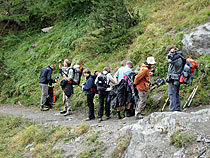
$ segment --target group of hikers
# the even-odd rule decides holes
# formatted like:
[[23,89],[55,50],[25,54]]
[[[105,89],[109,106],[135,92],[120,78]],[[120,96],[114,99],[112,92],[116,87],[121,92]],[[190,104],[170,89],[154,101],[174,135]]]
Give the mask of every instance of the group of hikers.
[[[96,71],[92,74],[90,68],[85,68],[83,72],[84,77],[86,78],[86,82],[82,84],[82,90],[85,94],[87,98],[87,102],[89,109],[88,117],[85,119],[88,121],[95,119],[94,108],[94,102],[93,102],[95,94],[97,93],[99,97],[99,101],[98,116],[99,121],[102,121],[104,112],[105,110],[106,120],[110,119],[110,111],[111,107],[117,109],[118,118],[121,119],[120,111],[122,106],[125,106],[124,115],[127,117],[135,115],[135,119],[140,119],[144,117],[144,114],[141,112],[145,109],[146,103],[146,92],[150,91],[149,84],[150,76],[154,74],[151,71],[153,65],[156,64],[154,57],[147,57],[146,61],[141,64],[140,70],[136,74],[132,69],[134,64],[130,61],[127,61],[125,66],[120,67],[114,75],[114,78],[112,75],[109,67],[104,67],[102,72]],[[175,45],[169,45],[166,49],[168,54],[166,58],[169,64],[166,82],[168,82],[168,96],[170,103],[169,107],[169,111],[181,111],[180,102],[179,90],[180,86],[180,78],[186,59],[183,55],[181,50],[179,50]],[[59,71],[61,76],[65,79],[61,81],[61,85],[63,90],[63,97],[64,109],[59,113],[65,116],[71,115],[70,114],[72,107],[73,81],[74,71],[71,66],[71,62],[67,59],[65,59],[63,65],[59,59]],[[52,71],[56,69],[55,65],[51,65],[46,67],[41,70],[39,82],[42,94],[41,96],[40,109],[43,110],[47,102],[48,96],[48,84],[50,84],[58,82],[58,77],[54,78],[51,78]],[[133,80],[129,80],[131,76],[128,75],[133,73]]]

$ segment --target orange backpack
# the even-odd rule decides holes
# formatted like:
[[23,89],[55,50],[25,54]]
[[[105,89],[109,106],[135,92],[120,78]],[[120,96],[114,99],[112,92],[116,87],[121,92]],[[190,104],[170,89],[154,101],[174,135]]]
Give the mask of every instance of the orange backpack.
[[197,69],[198,66],[197,61],[191,58],[187,58],[186,61],[186,63],[184,65],[183,70],[181,74],[180,81],[180,83],[186,84],[190,84],[192,80],[193,76],[194,70]]

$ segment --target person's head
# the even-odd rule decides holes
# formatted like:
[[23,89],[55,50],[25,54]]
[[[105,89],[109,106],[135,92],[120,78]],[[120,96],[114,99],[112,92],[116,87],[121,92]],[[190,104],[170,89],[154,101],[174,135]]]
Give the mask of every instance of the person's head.
[[147,57],[147,61],[146,61],[148,65],[154,65],[156,62],[154,58],[155,57],[150,56],[152,57]]
[[166,49],[167,52],[177,52],[175,51],[179,50],[176,46],[172,45],[168,45]]
[[66,59],[64,61],[64,67],[69,67],[71,64],[70,60]]
[[133,68],[133,63],[131,61],[127,61],[126,64],[127,66],[128,64],[129,68]]
[[55,65],[51,65],[50,67],[51,67],[53,71],[56,69]]
[[85,77],[88,77],[91,73],[90,69],[89,68],[85,68],[87,69],[84,69],[83,73]]
[[110,73],[110,68],[109,67],[105,67],[104,66],[103,71],[108,71],[106,72]]

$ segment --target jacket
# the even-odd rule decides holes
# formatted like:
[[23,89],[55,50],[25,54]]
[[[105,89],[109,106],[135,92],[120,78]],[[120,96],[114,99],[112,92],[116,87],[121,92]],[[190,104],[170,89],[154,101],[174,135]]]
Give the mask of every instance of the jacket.
[[181,73],[183,69],[184,61],[186,61],[186,58],[182,55],[182,51],[180,50],[176,51],[178,52],[169,52],[169,53],[166,58],[167,58],[167,59],[170,64],[169,64],[167,76],[166,81],[169,82],[173,80],[178,81],[179,81]]
[[86,95],[89,94],[95,94],[95,90],[96,90],[94,86],[94,80],[92,75],[90,75],[85,79],[87,79],[85,83],[83,85],[83,92],[84,90]]
[[141,67],[137,75],[135,76],[134,83],[136,85],[136,89],[139,91],[149,91],[149,84],[148,84],[150,76],[149,74],[149,70],[152,68],[145,62],[146,63],[142,63],[141,66]]
[[40,74],[39,83],[44,84],[53,83],[54,82],[51,78],[52,71],[53,71],[51,67],[49,66],[46,67],[42,69]]

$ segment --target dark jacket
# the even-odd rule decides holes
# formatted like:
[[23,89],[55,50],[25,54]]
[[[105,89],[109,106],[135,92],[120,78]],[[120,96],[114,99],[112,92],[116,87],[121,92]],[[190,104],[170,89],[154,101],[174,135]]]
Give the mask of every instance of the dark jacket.
[[169,52],[169,53],[166,58],[167,58],[168,62],[170,63],[168,68],[168,72],[166,80],[167,82],[174,81],[179,81],[181,73],[183,69],[184,61],[186,60],[184,56],[183,57],[182,52],[183,51],[179,50],[176,52]]
[[51,70],[53,69],[49,66],[46,67],[41,70],[40,76],[39,83],[44,84],[53,83],[54,82],[52,78],[51,80],[51,75],[53,70]]
[[83,85],[83,92],[84,90],[86,95],[89,94],[94,94],[96,89],[95,90],[94,83],[94,79],[92,75],[89,75],[86,79],[86,81]]

